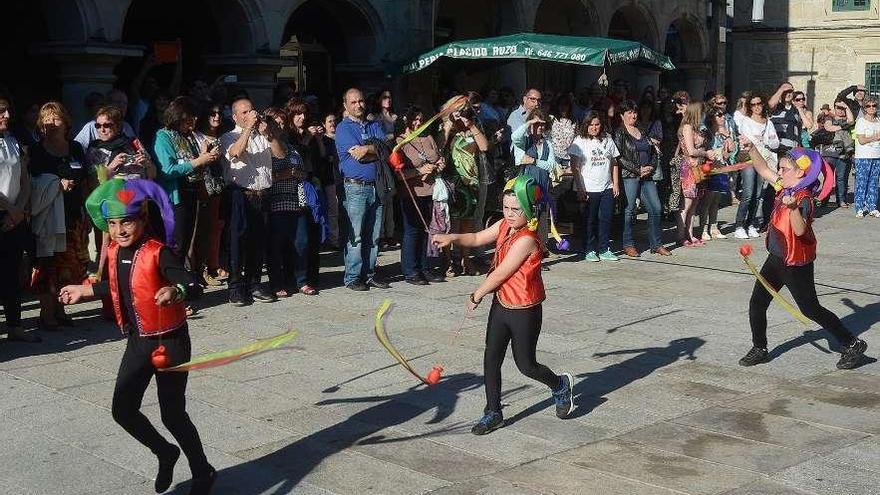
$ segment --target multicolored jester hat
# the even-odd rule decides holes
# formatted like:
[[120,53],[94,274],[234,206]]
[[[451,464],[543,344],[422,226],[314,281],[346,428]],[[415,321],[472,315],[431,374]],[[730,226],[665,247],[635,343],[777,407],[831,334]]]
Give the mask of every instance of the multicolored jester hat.
[[[147,180],[125,180],[116,178],[106,181],[93,191],[86,201],[86,209],[94,224],[103,231],[109,231],[107,219],[134,217],[145,214],[147,203],[151,201],[156,204],[162,217],[166,244],[171,247],[173,241],[174,225],[172,206],[165,191],[154,182]],[[151,356],[151,361],[158,371],[168,372],[175,371],[180,372],[214,367],[223,365],[280,347],[296,337],[297,331],[290,331],[270,338],[260,340],[237,349],[222,351],[198,356],[187,362],[172,366],[159,336],[159,344]]]

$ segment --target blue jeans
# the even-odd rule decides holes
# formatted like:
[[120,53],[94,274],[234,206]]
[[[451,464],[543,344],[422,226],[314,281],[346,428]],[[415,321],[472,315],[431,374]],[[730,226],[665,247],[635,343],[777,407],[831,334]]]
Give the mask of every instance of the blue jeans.
[[624,213],[624,223],[622,243],[623,247],[636,247],[632,235],[632,224],[635,218],[636,197],[640,197],[648,212],[649,239],[650,249],[656,249],[662,246],[662,241],[660,224],[662,213],[661,206],[655,181],[649,180],[642,180],[638,178],[623,178],[623,182],[626,202]]
[[758,228],[760,223],[757,218],[759,212],[758,208],[762,197],[764,187],[764,179],[751,167],[747,167],[740,172],[741,184],[742,191],[736,215],[736,226],[745,229],[751,226]]
[[608,189],[600,192],[587,192],[588,201],[586,206],[585,224],[586,234],[585,238],[584,251],[588,253],[593,250],[599,253],[605,252],[608,248],[610,233],[610,228],[614,205],[614,198],[612,189]]
[[294,288],[298,290],[305,285],[311,285],[308,279],[308,275],[311,259],[309,248],[309,217],[311,213],[307,210],[301,210],[296,212],[275,212],[269,214],[269,256],[268,261],[269,283],[273,292],[282,289]]
[[[400,207],[403,224],[403,234],[401,246],[401,267],[405,278],[410,279],[416,277],[430,269],[427,254],[428,235],[425,230],[417,211],[409,195],[399,195]],[[428,196],[416,196],[415,198],[423,217],[427,221],[431,219],[432,197]]]
[[878,208],[878,180],[880,180],[880,158],[870,159],[865,159],[857,158],[855,161],[856,170],[855,187],[855,194],[853,207],[858,210],[868,212]]
[[846,201],[848,189],[848,178],[851,170],[850,161],[844,158],[832,157],[824,157],[827,161],[834,171],[836,184],[835,187],[835,197],[838,205]]
[[378,200],[375,185],[345,182],[343,203],[347,232],[344,250],[345,267],[344,278],[344,284],[348,285],[356,281],[367,281],[375,277],[375,270],[378,253],[378,241],[382,226],[383,206]]

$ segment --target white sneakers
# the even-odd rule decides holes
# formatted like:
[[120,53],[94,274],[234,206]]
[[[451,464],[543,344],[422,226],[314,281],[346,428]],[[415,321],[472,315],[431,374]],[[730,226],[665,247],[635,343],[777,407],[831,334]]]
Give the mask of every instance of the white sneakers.
[[760,237],[760,233],[758,231],[754,226],[750,226],[748,229],[748,237],[752,238],[756,238]]
[[880,211],[879,211],[876,209],[875,209],[871,211],[867,214],[869,215],[876,218],[880,218]]
[[748,239],[749,237],[747,232],[744,228],[740,227],[737,227],[734,233],[734,237],[737,239]]
[[864,216],[864,211],[862,210],[858,210],[855,215],[857,219],[858,218],[863,218]]

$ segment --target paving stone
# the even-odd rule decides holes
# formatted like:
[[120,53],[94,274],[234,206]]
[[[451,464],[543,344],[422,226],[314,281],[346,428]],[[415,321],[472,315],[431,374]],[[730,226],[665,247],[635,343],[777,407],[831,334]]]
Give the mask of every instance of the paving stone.
[[808,452],[823,453],[851,444],[867,436],[863,433],[800,421],[775,415],[746,410],[721,407],[712,407],[702,411],[675,419],[674,423],[705,429],[711,431],[792,448]]
[[663,422],[621,435],[618,439],[637,443],[651,447],[700,459],[767,474],[771,474],[785,468],[802,462],[816,455],[766,443],[754,441],[732,436],[713,433],[705,430]]
[[833,461],[825,458],[815,458],[777,473],[774,477],[786,484],[795,486],[806,491],[818,494],[841,495],[873,495],[877,493],[877,488],[880,484],[880,473],[862,469],[858,465]]
[[724,495],[818,495],[813,493],[795,489],[778,482],[763,479],[725,493]]
[[68,361],[63,361],[43,365],[12,370],[9,372],[20,378],[42,384],[48,387],[58,389],[85,384],[115,380],[115,373],[111,373],[95,368]]
[[617,439],[608,439],[558,454],[553,458],[575,465],[605,472],[653,485],[693,494],[717,494],[752,481],[758,477],[756,473],[661,450],[651,448],[638,444]]
[[767,392],[750,396],[730,403],[731,406],[805,421],[874,434],[880,433],[880,413],[862,409],[832,404],[815,399],[786,397],[772,392]]
[[551,493],[557,495],[580,495],[588,493],[593,493],[605,495],[672,495],[681,493],[654,485],[646,484],[633,480],[571,464],[547,459],[544,459],[515,467],[499,473],[494,476],[512,483],[523,486],[541,493]]

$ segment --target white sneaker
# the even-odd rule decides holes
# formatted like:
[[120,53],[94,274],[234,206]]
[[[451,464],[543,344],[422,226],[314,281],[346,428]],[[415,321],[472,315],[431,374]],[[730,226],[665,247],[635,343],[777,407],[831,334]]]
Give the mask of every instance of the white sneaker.
[[741,227],[737,227],[734,233],[734,237],[737,239],[748,239],[749,237],[745,229]]
[[758,238],[760,237],[760,233],[758,231],[754,226],[750,226],[748,230],[748,237],[753,238]]
[[701,237],[701,240],[706,241],[710,241],[712,238],[708,231],[709,230],[703,230]]
[[864,217],[864,213],[863,210],[858,210],[855,215],[857,219],[858,218],[862,218]]
[[869,215],[876,218],[880,218],[880,211],[879,211],[875,209],[875,210],[870,211],[868,214]]

